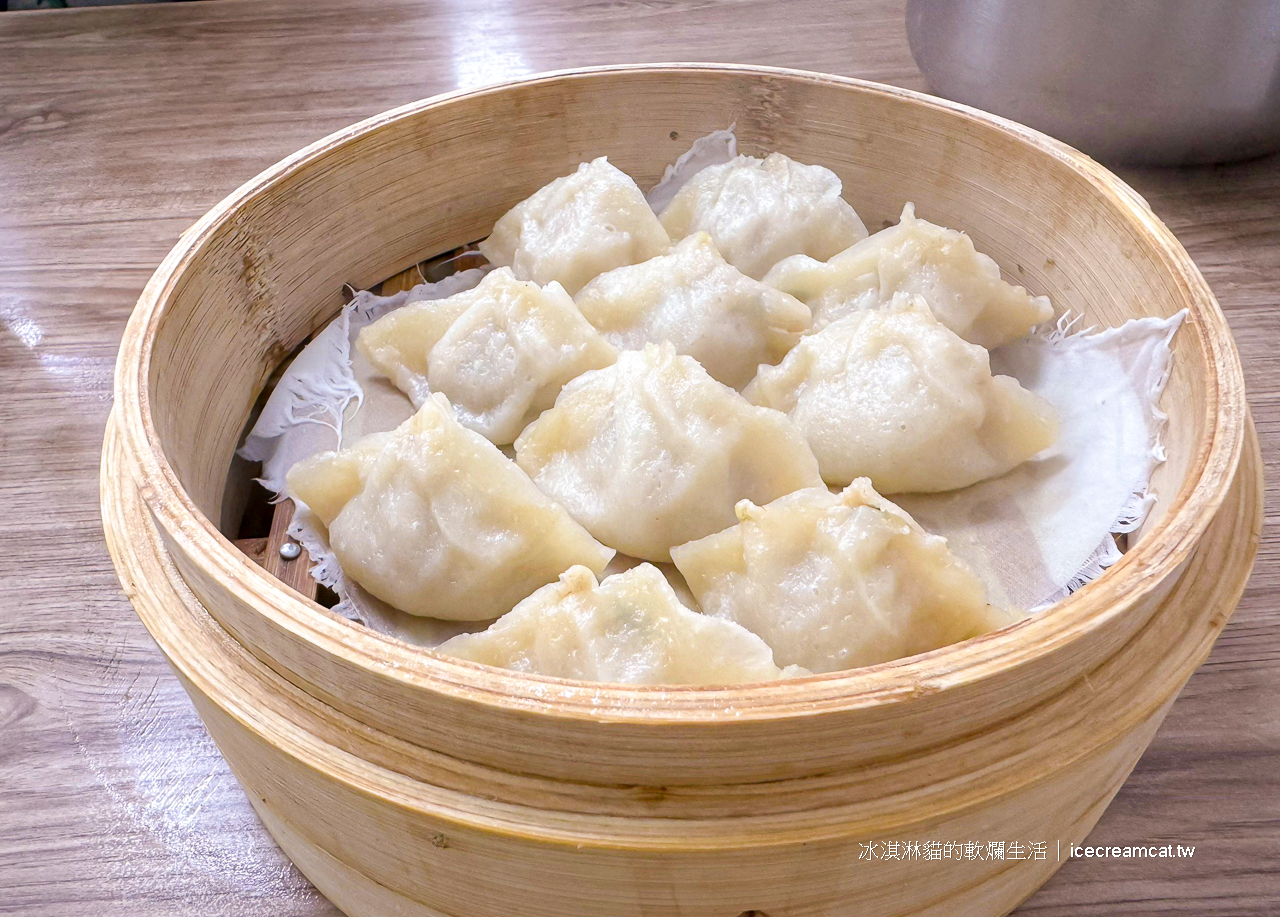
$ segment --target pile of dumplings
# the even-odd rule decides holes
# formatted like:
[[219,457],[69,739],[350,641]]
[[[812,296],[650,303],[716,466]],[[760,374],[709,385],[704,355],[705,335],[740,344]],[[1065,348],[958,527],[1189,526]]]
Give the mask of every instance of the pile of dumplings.
[[898,224],[870,236],[832,171],[775,152],[762,159],[744,155],[697,171],[656,214],[633,179],[601,157],[542,188],[499,219],[480,250],[494,267],[475,288],[442,300],[407,304],[362,329],[358,351],[411,400],[417,412],[395,429],[301,461],[288,472],[289,494],[323,523],[343,572],[376,597],[411,615],[492,624],[442,643],[443,654],[527,673],[629,684],[720,684],[751,682],[872,665],[939,648],[1002,627],[1019,613],[990,605],[984,584],[948,548],[884,495],[955,490],[1007,472],[1055,443],[1058,422],[1051,405],[1010,378],[992,374],[987,350],[1024,336],[1053,315],[1049,302],[1003,280],[997,266],[962,233],[922,220],[908,203]]

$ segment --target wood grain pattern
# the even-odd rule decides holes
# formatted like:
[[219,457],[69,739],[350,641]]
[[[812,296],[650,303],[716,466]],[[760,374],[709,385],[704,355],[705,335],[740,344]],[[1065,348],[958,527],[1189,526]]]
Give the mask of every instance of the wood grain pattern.
[[292,500],[286,499],[277,504],[272,517],[271,528],[264,547],[261,564],[266,571],[309,599],[315,599],[317,594],[317,583],[309,574],[310,560],[299,544],[300,555],[292,559],[287,559],[280,553],[285,544],[298,544],[287,533],[288,527],[292,521],[295,507]]
[[[0,17],[0,240],[0,425],[1,579],[10,602],[0,624],[0,912],[28,914],[333,914],[268,840],[116,584],[98,532],[95,478],[115,349],[126,316],[147,277],[184,228],[230,189],[279,157],[357,118],[452,87],[561,66],[660,59],[739,60],[829,70],[921,88],[904,43],[900,4],[750,3],[313,3],[304,15],[288,2],[224,2]],[[1183,693],[1151,748],[1091,838],[1109,844],[1160,838],[1198,844],[1193,861],[1073,861],[1019,913],[1056,917],[1115,914],[1264,915],[1280,902],[1280,755],[1277,541],[1269,529],[1250,591],[1206,664]],[[1226,309],[1241,351],[1271,482],[1280,453],[1280,372],[1270,358],[1280,342],[1280,165],[1272,159],[1226,167],[1124,173],[1187,245]]]

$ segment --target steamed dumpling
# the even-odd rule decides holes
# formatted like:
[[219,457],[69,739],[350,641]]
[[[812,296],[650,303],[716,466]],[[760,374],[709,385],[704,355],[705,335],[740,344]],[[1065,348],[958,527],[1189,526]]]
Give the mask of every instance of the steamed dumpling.
[[442,299],[413,302],[392,311],[361,329],[356,341],[356,349],[376,371],[384,375],[419,408],[431,394],[428,381],[429,357],[432,349],[456,319],[485,296],[478,286]]
[[389,377],[419,406],[431,390],[448,396],[460,422],[499,445],[512,443],[526,425],[552,404],[563,384],[585,371],[609,365],[617,357],[613,347],[587,322],[563,288],[555,281],[544,287],[516,279],[507,267],[490,272],[476,288],[443,301],[418,303],[402,307],[363,329],[356,344],[374,366]]
[[626,554],[652,561],[669,561],[671,547],[721,529],[733,522],[735,503],[744,497],[763,502],[821,481],[817,463],[801,435],[781,413],[752,405],[732,389],[717,382],[691,357],[677,355],[670,344],[650,345],[639,351],[624,351],[612,367],[588,372],[565,386],[553,406],[523,432],[514,445],[518,463],[546,494],[558,501],[597,539]]
[[646,563],[624,572],[609,576],[599,583],[587,567],[573,566],[556,582],[540,588],[483,632],[456,636],[438,647],[443,654],[527,673],[583,680],[631,684],[723,684],[771,680],[804,672],[782,672],[773,662],[773,653],[760,638],[730,621],[708,617],[683,607],[660,571]]
[[1047,297],[1030,295],[1026,289],[1004,281],[994,260],[976,250],[968,235],[916,218],[913,204],[906,204],[898,224],[882,230],[823,262],[801,255],[779,262],[764,279],[767,283],[800,299],[812,308],[815,330],[858,310],[873,309],[889,303],[896,292],[922,294],[938,320],[966,340],[990,349],[1025,336],[1034,326],[1052,318],[1052,307]]
[[582,313],[616,347],[635,351],[649,342],[671,341],[678,353],[693,356],[716,380],[739,390],[753,378],[760,363],[776,364],[810,325],[809,309],[796,299],[738,271],[721,257],[707,233],[696,232],[677,244],[671,252],[640,264],[614,269],[592,280],[574,298]]
[[804,338],[777,367],[765,366],[743,393],[751,402],[785,412],[802,432],[818,460],[824,481],[842,486],[859,477],[869,477],[878,491],[887,493],[944,491],[959,488],[1006,472],[1054,443],[1058,427],[1056,413],[1045,399],[1026,390],[1012,377],[992,375],[986,350],[966,342],[938,322],[920,297],[900,296],[885,309],[855,312]]
[[868,235],[855,210],[841,196],[841,181],[835,173],[825,167],[798,163],[776,151],[763,160],[742,154],[727,163],[709,166],[692,176],[661,213],[662,224],[673,241],[704,230],[727,261],[752,278],[761,279],[775,263],[790,255],[803,254],[820,260],[833,256]]
[[544,284],[557,281],[572,295],[598,274],[621,266],[641,262],[664,252],[671,242],[634,180],[601,157],[580,165],[574,173],[551,182],[497,220],[491,235],[478,248],[493,265],[511,267],[518,278]]
[[301,501],[328,527],[330,546],[345,572],[376,597],[410,614],[453,620],[484,620],[496,617],[576,563],[601,572],[615,552],[596,541],[491,443],[457,422],[446,398],[437,394],[428,399],[416,414],[393,431],[365,437],[346,450],[318,454],[295,465],[287,475],[289,495]]
[[674,561],[707,614],[733,621],[760,635],[773,649],[778,665],[799,665],[818,673],[876,664],[932,650],[997,629],[1012,621],[1013,615],[988,605],[983,583],[949,551],[945,539],[926,533],[907,513],[875,492],[867,479],[859,479],[838,495],[822,487],[798,491],[762,507],[745,500],[737,508],[737,526],[672,550]]

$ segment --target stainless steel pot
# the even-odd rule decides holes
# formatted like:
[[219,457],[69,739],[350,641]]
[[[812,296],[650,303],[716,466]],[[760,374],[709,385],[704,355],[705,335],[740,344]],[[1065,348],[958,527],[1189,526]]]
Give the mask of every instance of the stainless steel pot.
[[908,0],[907,33],[913,55],[930,84],[941,95],[1028,124],[1065,141],[1100,160],[1156,164],[1224,161],[1260,155],[1280,148],[1280,0]]

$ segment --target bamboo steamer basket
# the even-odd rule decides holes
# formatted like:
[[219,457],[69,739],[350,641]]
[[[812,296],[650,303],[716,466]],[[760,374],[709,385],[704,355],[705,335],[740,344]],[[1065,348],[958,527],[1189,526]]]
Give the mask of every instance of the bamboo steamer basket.
[[[1056,847],[1084,838],[1235,608],[1253,560],[1261,518],[1260,467],[1235,348],[1220,310],[1189,257],[1136,193],[1086,157],[1027,128],[923,95],[854,80],[777,69],[683,64],[577,71],[430,99],[370,119],[312,145],[243,186],[190,229],[149,282],[123,338],[103,468],[104,521],[122,582],[272,834],[319,888],[351,915],[624,915],[1003,914],[1057,868]],[[963,228],[1016,280],[1100,325],[1188,309],[1165,396],[1167,461],[1155,475],[1160,501],[1126,556],[1088,589],[1004,631],[892,664],[780,683],[705,689],[609,686],[519,675],[435,655],[353,625],[293,592],[238,552],[218,528],[231,456],[270,372],[338,309],[343,282],[364,288],[423,258],[484,236],[498,215],[539,186],[600,153],[646,185],[694,138],[732,122],[745,152],[776,150],[833,168],[873,232],[913,199],[924,217]],[[858,860],[863,844],[885,841],[1048,842],[1048,859],[1011,862]]]

